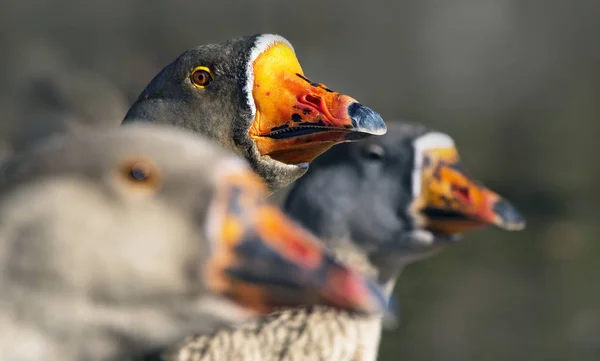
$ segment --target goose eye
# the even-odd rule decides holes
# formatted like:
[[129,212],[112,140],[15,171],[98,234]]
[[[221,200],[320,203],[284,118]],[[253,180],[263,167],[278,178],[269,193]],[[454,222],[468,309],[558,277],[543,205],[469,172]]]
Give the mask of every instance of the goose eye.
[[161,186],[163,181],[161,172],[158,166],[149,159],[141,158],[131,158],[123,161],[121,163],[118,167],[118,178],[128,189],[148,193],[156,192]]
[[144,182],[149,180],[150,178],[150,171],[151,173],[150,167],[146,164],[142,162],[132,164],[129,174],[130,179],[135,182]]
[[375,160],[380,160],[384,158],[385,156],[385,149],[381,146],[377,144],[370,144],[365,150],[365,154],[368,159]]
[[212,73],[209,68],[205,67],[198,67],[193,70],[191,77],[191,81],[196,87],[200,88],[204,88],[210,84],[213,80]]

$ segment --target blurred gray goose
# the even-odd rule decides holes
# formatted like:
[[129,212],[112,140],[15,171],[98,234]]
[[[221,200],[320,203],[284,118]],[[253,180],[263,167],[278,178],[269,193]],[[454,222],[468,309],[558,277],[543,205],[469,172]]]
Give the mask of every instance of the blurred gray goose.
[[326,304],[358,312],[376,312],[383,307],[383,298],[375,285],[327,255],[317,241],[288,219],[275,207],[265,202],[266,188],[243,160],[201,138],[171,127],[137,125],[124,129],[81,131],[52,137],[5,163],[0,174],[0,333],[0,359],[4,361],[73,360],[105,361],[134,357],[160,349],[193,332],[205,332],[272,311],[276,307],[304,304]]
[[[386,135],[361,142],[339,145],[316,159],[307,174],[295,183],[284,205],[289,215],[320,238],[339,258],[377,278],[389,297],[403,267],[413,261],[424,258],[456,242],[461,233],[490,224],[509,230],[524,228],[524,221],[515,208],[496,194],[472,179],[461,170],[458,154],[451,137],[415,124],[392,124]],[[191,337],[161,355],[163,361],[206,361],[225,360],[248,361],[347,361],[372,361],[376,359],[382,324],[382,315],[367,317],[325,307],[313,307],[279,311],[262,320],[248,323],[239,328],[221,330],[213,334]]]
[[25,64],[22,70],[14,76],[20,80],[12,95],[12,99],[3,99],[0,107],[8,114],[5,119],[14,119],[14,121],[0,123],[0,164],[14,154],[53,134],[86,127],[118,127],[128,108],[125,95],[115,86],[98,74],[86,69],[79,69],[62,58],[50,61],[51,65],[44,63],[45,70],[39,70],[39,56],[48,58],[45,50],[40,54],[32,54],[25,58],[22,62],[37,58],[35,66]]
[[128,108],[125,95],[120,89],[100,75],[92,71],[68,65],[64,67],[54,68],[41,72],[29,69],[31,73],[23,74],[24,86],[17,91],[18,121],[10,124],[7,134],[11,147],[16,151],[23,149],[41,139],[56,133],[84,127],[118,127]]
[[385,123],[377,113],[348,96],[333,91],[324,85],[310,80],[305,76],[291,44],[280,35],[263,34],[236,38],[222,43],[203,45],[187,50],[158,73],[131,107],[122,123],[144,122],[172,124],[204,135],[247,159],[253,168],[267,183],[272,192],[286,186],[304,174],[312,160],[335,144],[383,134],[386,130]]

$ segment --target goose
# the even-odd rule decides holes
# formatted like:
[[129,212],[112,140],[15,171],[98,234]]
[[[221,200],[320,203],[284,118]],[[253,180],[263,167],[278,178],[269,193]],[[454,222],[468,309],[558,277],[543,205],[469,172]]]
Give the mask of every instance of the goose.
[[156,75],[139,96],[124,118],[122,125],[138,122],[169,124],[206,136],[248,160],[252,167],[266,182],[271,192],[281,189],[303,175],[311,161],[334,145],[385,133],[386,125],[380,115],[349,96],[341,94],[306,77],[290,42],[282,36],[271,34],[260,34],[232,39],[221,43],[202,45],[185,51]]
[[386,304],[376,284],[331,257],[312,236],[290,220],[276,207],[265,201],[267,188],[244,160],[205,139],[171,127],[139,124],[125,128],[85,130],[54,135],[9,159],[0,171],[0,357],[3,361],[74,360],[105,361],[129,358],[161,349],[193,332],[207,332],[251,319],[284,306],[320,304],[367,314],[379,312]]
[[[521,230],[526,222],[513,205],[466,174],[462,169],[458,152],[451,137],[418,124],[405,122],[401,124],[390,123],[387,134],[360,142],[338,145],[315,160],[307,174],[293,184],[283,208],[294,220],[315,234],[337,258],[376,278],[389,299],[402,269],[412,262],[430,257],[447,247],[458,243],[462,234],[489,225],[494,225],[506,230]],[[278,311],[261,320],[245,323],[241,326],[224,328],[209,334],[189,336],[177,345],[161,353],[159,359],[163,361],[208,361],[225,360],[248,361],[373,361],[377,358],[383,315],[363,316],[324,306],[312,306]]]

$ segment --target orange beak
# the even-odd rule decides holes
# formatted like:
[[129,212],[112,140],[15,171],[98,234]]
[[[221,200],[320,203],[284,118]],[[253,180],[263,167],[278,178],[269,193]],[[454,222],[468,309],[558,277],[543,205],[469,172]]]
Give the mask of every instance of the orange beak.
[[494,225],[507,230],[522,230],[525,226],[525,221],[514,206],[497,194],[471,178],[462,171],[457,150],[452,147],[446,148],[433,149],[426,152],[421,173],[421,192],[413,207],[417,208],[424,217],[426,228],[443,234],[451,235],[460,233],[489,225]]
[[360,104],[354,99],[331,90],[324,85],[313,82],[304,76],[303,72],[292,48],[282,42],[277,42],[258,56],[252,65],[254,77],[252,93],[256,108],[256,114],[249,135],[255,142],[260,153],[287,164],[307,163],[337,143],[361,139],[370,135],[380,135],[386,133],[386,126],[379,114]]
[[222,177],[220,189],[211,206],[211,214],[209,220],[210,238],[215,250],[206,266],[207,283],[212,291],[228,297],[249,309],[262,313],[268,313],[279,307],[321,304],[357,312],[373,313],[382,311],[386,306],[385,298],[375,283],[365,278],[361,274],[334,260],[313,236],[291,221],[276,207],[266,202],[266,189],[261,180],[253,172],[237,170]]

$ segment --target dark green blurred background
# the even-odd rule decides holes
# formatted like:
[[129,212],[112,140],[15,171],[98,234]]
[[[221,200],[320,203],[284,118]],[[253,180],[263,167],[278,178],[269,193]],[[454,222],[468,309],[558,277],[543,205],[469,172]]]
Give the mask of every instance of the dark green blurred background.
[[[28,125],[34,115],[119,119],[152,76],[187,47],[260,32],[276,32],[290,39],[307,75],[372,107],[389,120],[405,118],[428,124],[454,136],[469,172],[514,202],[529,220],[526,232],[510,233],[490,229],[468,236],[465,242],[429,260],[408,267],[396,289],[401,302],[401,324],[397,330],[384,335],[380,360],[600,360],[600,253],[599,190],[600,166],[596,145],[600,132],[600,1],[519,0],[301,1],[197,1],[107,0],[90,2],[79,0],[4,0],[0,6],[0,131],[9,139],[16,126]],[[70,77],[77,85],[60,84],[68,101],[48,91],[54,84],[38,80],[41,75],[59,83]]]

